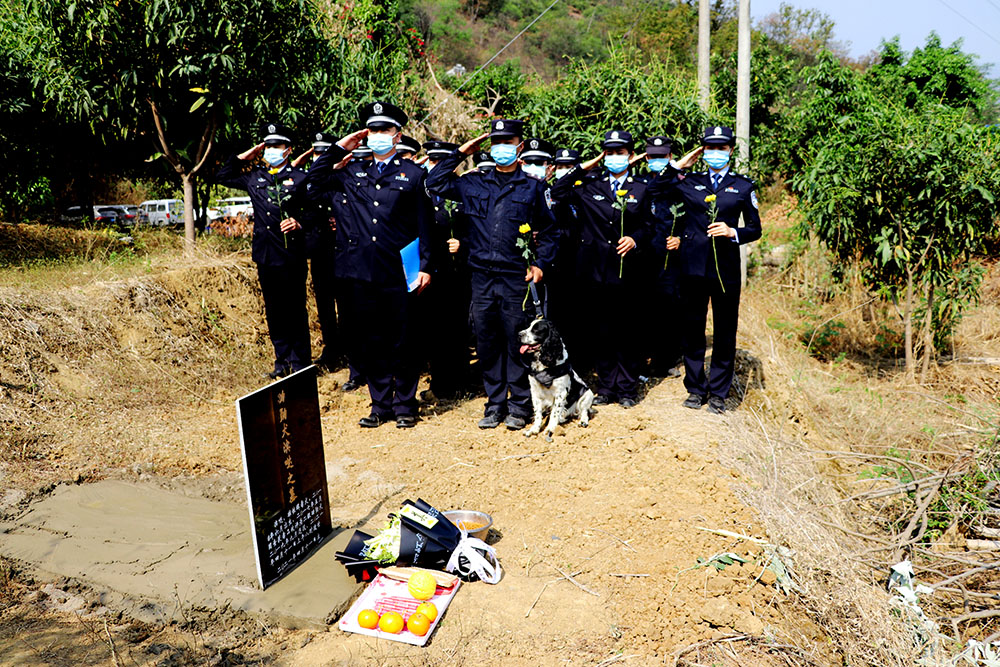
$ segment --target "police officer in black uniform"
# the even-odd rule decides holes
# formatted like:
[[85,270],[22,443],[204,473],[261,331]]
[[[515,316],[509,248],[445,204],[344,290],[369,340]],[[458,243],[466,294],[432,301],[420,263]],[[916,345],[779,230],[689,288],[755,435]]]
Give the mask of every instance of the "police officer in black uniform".
[[[586,331],[590,357],[594,362],[598,378],[596,405],[617,401],[625,408],[635,406],[638,395],[638,379],[641,361],[637,326],[638,294],[643,289],[641,267],[635,259],[637,245],[648,243],[653,232],[646,199],[646,182],[630,174],[630,162],[634,155],[634,139],[628,131],[609,130],[601,143],[602,153],[556,181],[551,197],[561,205],[570,204],[578,211],[573,237],[578,249],[576,261],[577,341],[584,339],[581,331]],[[604,169],[594,169],[602,159]]]
[[[642,253],[646,282],[654,292],[654,307],[642,309],[640,316],[643,324],[639,327],[644,333],[644,356],[650,359],[648,374],[657,377],[680,377],[680,372],[676,368],[682,359],[680,322],[677,314],[681,312],[680,294],[681,260],[679,256],[680,237],[683,227],[683,214],[675,220],[669,200],[658,200],[652,199],[649,203],[655,230],[652,242]],[[649,182],[669,165],[674,149],[674,142],[666,136],[659,135],[648,138],[646,142],[645,159],[648,172],[641,177]]]
[[412,137],[405,135],[401,135],[400,141],[396,144],[396,153],[399,157],[412,161],[415,156],[420,150],[420,143],[418,142]]
[[554,168],[553,164],[555,149],[554,145],[544,139],[532,138],[527,140],[520,156],[523,171],[530,176],[547,183],[553,174]]
[[[574,367],[583,375],[587,369],[582,348],[579,357],[574,353],[584,345],[573,340],[574,326],[573,313],[577,305],[573,301],[573,287],[576,282],[575,271],[576,246],[573,232],[577,227],[577,212],[572,203],[562,202],[554,199],[552,208],[559,232],[558,252],[546,280],[547,309],[546,314],[547,318],[554,322],[565,343],[569,348],[574,360]],[[568,148],[560,148],[555,151],[553,162],[553,183],[576,168],[581,164],[580,151]]]
[[[429,266],[431,211],[424,187],[425,170],[395,155],[395,147],[408,117],[401,109],[387,102],[375,102],[360,108],[360,118],[366,128],[341,139],[316,161],[309,173],[306,191],[311,198],[331,189],[343,197],[337,222],[335,268],[348,318],[351,356],[367,380],[372,403],[370,415],[359,420],[362,427],[373,428],[395,417],[397,428],[412,428],[418,419],[416,392],[419,375],[417,351],[413,349],[416,297],[430,282]],[[400,251],[419,239],[419,271],[409,292]],[[372,162],[354,162],[339,170],[332,169],[364,140],[373,153]]]
[[[683,405],[697,410],[706,403],[710,412],[722,415],[733,378],[740,295],[742,282],[739,246],[760,239],[761,225],[754,183],[750,179],[731,170],[730,163],[735,142],[732,128],[715,126],[706,128],[700,147],[675,164],[664,169],[651,185],[652,196],[657,200],[665,196],[671,203],[682,205],[683,233],[680,244],[685,386],[689,394]],[[709,300],[712,306],[714,326],[711,372],[706,376],[704,365],[706,346],[705,330]],[[707,171],[685,174],[680,171],[694,164],[700,155],[708,167]],[[745,226],[738,227],[741,215]]]
[[[511,431],[523,428],[532,412],[526,367],[520,358],[518,333],[530,322],[531,315],[523,309],[529,281],[540,282],[554,259],[557,246],[557,229],[551,212],[547,186],[541,181],[527,176],[518,163],[518,155],[523,145],[523,121],[496,118],[492,121],[490,132],[468,142],[443,160],[430,172],[427,183],[429,192],[462,203],[469,227],[465,238],[471,272],[472,308],[479,363],[482,369],[487,402],[479,428],[495,428],[503,421]],[[459,177],[453,172],[467,156],[472,155],[486,138],[492,139],[490,153],[497,166],[486,173],[471,172]],[[533,257],[528,262],[516,241],[534,234]],[[521,232],[527,225],[531,230]]]
[[[432,284],[427,291],[426,326],[423,331],[430,367],[430,390],[436,398],[448,400],[460,397],[468,387],[469,359],[468,351],[470,294],[466,247],[460,242],[465,236],[464,219],[459,210],[460,204],[428,192],[433,207],[435,224],[431,235]],[[438,167],[439,162],[450,155],[458,148],[457,144],[435,140],[430,140],[421,145],[427,155],[422,165],[429,173]]]
[[[341,352],[339,340],[335,288],[334,254],[335,228],[335,197],[326,197],[304,214],[305,240],[318,316],[324,349],[315,363],[325,370],[335,369],[341,365]],[[332,138],[321,132],[314,134],[311,152],[314,161],[332,146]],[[307,172],[309,166],[303,159],[302,169]]]
[[496,167],[496,164],[492,157],[488,151],[476,151],[473,156],[473,160],[474,168],[483,173]]
[[[305,177],[305,173],[290,166],[291,141],[288,129],[279,123],[264,124],[262,142],[244,153],[231,157],[215,176],[216,183],[248,192],[254,211],[254,222],[252,238],[252,258],[256,265],[265,308],[265,315],[275,356],[274,370],[267,377],[275,379],[310,366],[311,356],[306,299],[306,283],[307,271],[305,237],[301,224],[292,218],[291,199]],[[265,166],[253,166],[261,156]]]

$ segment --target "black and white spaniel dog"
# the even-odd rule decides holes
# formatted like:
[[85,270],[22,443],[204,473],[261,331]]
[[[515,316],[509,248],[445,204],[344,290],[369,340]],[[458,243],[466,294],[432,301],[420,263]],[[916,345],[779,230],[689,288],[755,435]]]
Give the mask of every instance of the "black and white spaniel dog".
[[529,370],[529,381],[535,420],[525,436],[537,435],[542,429],[545,410],[550,410],[548,422],[545,428],[546,439],[550,441],[557,426],[575,416],[579,416],[581,427],[588,427],[594,394],[571,367],[566,349],[554,325],[547,319],[535,319],[528,328],[519,333],[521,355]]

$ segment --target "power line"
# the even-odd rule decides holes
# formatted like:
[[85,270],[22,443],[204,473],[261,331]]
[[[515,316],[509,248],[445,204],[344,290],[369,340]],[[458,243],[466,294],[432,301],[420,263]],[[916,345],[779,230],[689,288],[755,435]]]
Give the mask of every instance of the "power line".
[[[974,27],[985,35],[990,39],[999,45],[1000,45],[1000,39],[989,33],[976,23],[972,21],[943,0],[937,0],[943,5],[965,21]],[[988,0],[992,4],[992,0]]]
[[[459,91],[477,75],[482,71],[529,29],[561,0],[553,0],[553,2],[497,52],[471,75],[466,78],[461,85],[449,94],[453,95]],[[419,121],[421,125],[447,101],[445,99],[433,108],[423,119]]]
[[999,11],[1000,11],[1000,5],[999,5],[993,0],[986,0],[988,3]]

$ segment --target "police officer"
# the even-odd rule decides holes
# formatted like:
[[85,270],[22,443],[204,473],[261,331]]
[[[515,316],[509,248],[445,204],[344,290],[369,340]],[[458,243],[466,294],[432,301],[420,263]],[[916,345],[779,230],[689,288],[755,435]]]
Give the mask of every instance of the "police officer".
[[371,148],[365,145],[360,145],[351,152],[351,162],[372,162],[374,153]]
[[492,157],[488,151],[477,151],[473,156],[473,162],[475,169],[484,173],[496,167],[496,164]]
[[[577,227],[577,211],[572,203],[558,201],[554,199],[552,209],[556,219],[559,232],[558,252],[546,280],[546,316],[553,321],[571,351],[574,361],[574,367],[583,375],[587,369],[582,342],[574,340],[574,310],[578,304],[574,303],[573,292],[575,281],[575,260],[577,248],[573,232]],[[553,179],[556,181],[578,167],[581,161],[580,152],[569,148],[560,148],[555,151],[553,163]],[[580,349],[580,355],[575,354]]]
[[[279,123],[264,124],[262,142],[241,154],[231,157],[216,174],[215,183],[248,192],[253,208],[252,258],[256,265],[265,308],[265,315],[275,356],[274,370],[267,377],[275,379],[305,368],[311,364],[311,355],[306,302],[306,284],[307,270],[305,240],[302,225],[291,217],[291,198],[305,177],[305,173],[290,166],[291,141],[288,129]],[[260,166],[253,165],[261,156],[265,164]]]
[[[628,131],[617,129],[607,132],[601,144],[602,153],[561,178],[553,185],[552,197],[555,201],[575,207],[578,215],[572,234],[578,248],[576,260],[577,331],[576,340],[582,340],[581,331],[585,330],[590,344],[588,357],[593,359],[598,378],[596,404],[606,404],[616,401],[628,409],[636,404],[641,357],[637,332],[638,293],[643,289],[640,265],[634,260],[636,247],[649,241],[652,230],[646,199],[646,183],[630,174],[630,162],[634,155],[634,139]],[[594,169],[603,160],[603,169]]]
[[[308,258],[321,333],[323,341],[323,351],[315,363],[326,371],[338,368],[341,362],[341,352],[339,343],[335,288],[334,256],[335,218],[335,197],[326,197],[304,215],[306,252]],[[311,152],[314,160],[329,150],[333,139],[321,131],[314,135]],[[303,169],[308,170],[308,164],[303,164]]]
[[[479,428],[495,428],[503,421],[511,431],[523,428],[532,411],[526,368],[520,358],[518,334],[530,321],[530,315],[522,308],[529,281],[539,283],[555,258],[557,243],[557,232],[550,209],[546,185],[541,181],[527,176],[518,163],[518,154],[523,146],[523,121],[495,118],[490,132],[468,142],[443,160],[430,172],[427,183],[429,192],[461,203],[469,225],[466,238],[471,274],[472,308],[479,363],[482,369],[487,402]],[[491,139],[490,153],[497,166],[486,173],[469,172],[460,178],[453,172],[467,156],[472,155],[486,138]],[[535,238],[527,258],[517,242],[519,238],[530,240],[533,234]]]
[[[761,225],[754,183],[750,179],[731,170],[730,163],[735,142],[732,128],[716,126],[706,128],[700,146],[674,165],[668,165],[654,181],[650,188],[657,201],[663,194],[674,204],[682,206],[683,234],[680,243],[684,362],[685,366],[685,386],[689,394],[683,405],[696,410],[706,403],[710,412],[722,415],[733,377],[741,282],[740,245],[755,241],[761,237]],[[711,300],[714,325],[711,373],[706,377],[704,366],[706,347],[705,331],[708,305]],[[679,171],[693,165],[700,155],[704,160],[709,170],[685,175]],[[741,215],[745,226],[737,229]]]
[[554,168],[553,164],[555,149],[550,142],[537,138],[531,138],[525,142],[525,147],[520,156],[522,168],[526,174],[539,180],[546,182],[552,177]]
[[[311,197],[325,190],[334,190],[343,197],[336,232],[336,274],[341,284],[348,318],[351,356],[368,382],[372,404],[370,414],[359,421],[360,426],[372,429],[395,417],[397,428],[411,428],[416,424],[419,369],[413,345],[415,298],[430,282],[429,251],[430,206],[424,190],[425,171],[410,161],[400,159],[394,152],[408,116],[395,105],[380,101],[363,106],[358,114],[366,128],[344,137],[319,158],[309,172],[308,191]],[[409,293],[400,251],[418,239],[419,271],[413,285],[414,293]],[[339,170],[332,169],[364,140],[373,153],[372,162],[356,161]]]
[[413,161],[414,156],[420,151],[420,143],[410,136],[402,135],[396,146],[396,154],[401,158]]
[[[432,233],[432,284],[427,291],[427,325],[424,330],[430,367],[430,390],[436,398],[449,400],[460,397],[468,387],[469,357],[468,350],[470,295],[466,248],[459,240],[465,237],[464,220],[460,213],[458,204],[433,193],[428,193],[433,207],[435,224]],[[437,168],[440,161],[454,152],[459,145],[432,139],[421,145],[427,155],[422,165],[429,173]]]
[[[652,287],[655,306],[641,310],[640,316],[644,321],[640,328],[644,333],[644,356],[650,359],[648,374],[658,377],[680,377],[680,372],[676,368],[682,359],[679,315],[681,311],[680,296],[680,265],[679,248],[684,219],[682,214],[674,219],[670,201],[652,199],[649,203],[655,229],[652,243],[642,253],[646,282]],[[669,165],[674,149],[674,142],[666,136],[658,135],[647,138],[645,158],[648,173],[641,177],[649,182]]]

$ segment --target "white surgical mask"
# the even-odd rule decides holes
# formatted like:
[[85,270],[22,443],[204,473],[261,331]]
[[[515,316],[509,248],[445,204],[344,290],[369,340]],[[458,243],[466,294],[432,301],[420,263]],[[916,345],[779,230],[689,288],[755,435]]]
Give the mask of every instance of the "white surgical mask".
[[536,165],[526,164],[522,166],[523,171],[530,176],[540,180],[545,180],[547,168],[542,165]]
[[394,143],[392,135],[384,134],[369,134],[367,138],[367,146],[372,149],[375,154],[381,156],[387,154],[393,149]]
[[263,158],[270,166],[275,167],[281,164],[285,161],[284,149],[277,147],[266,147],[264,150]]
[[563,168],[556,168],[554,172],[556,180],[561,178],[572,171],[573,171],[573,167],[565,167]]

